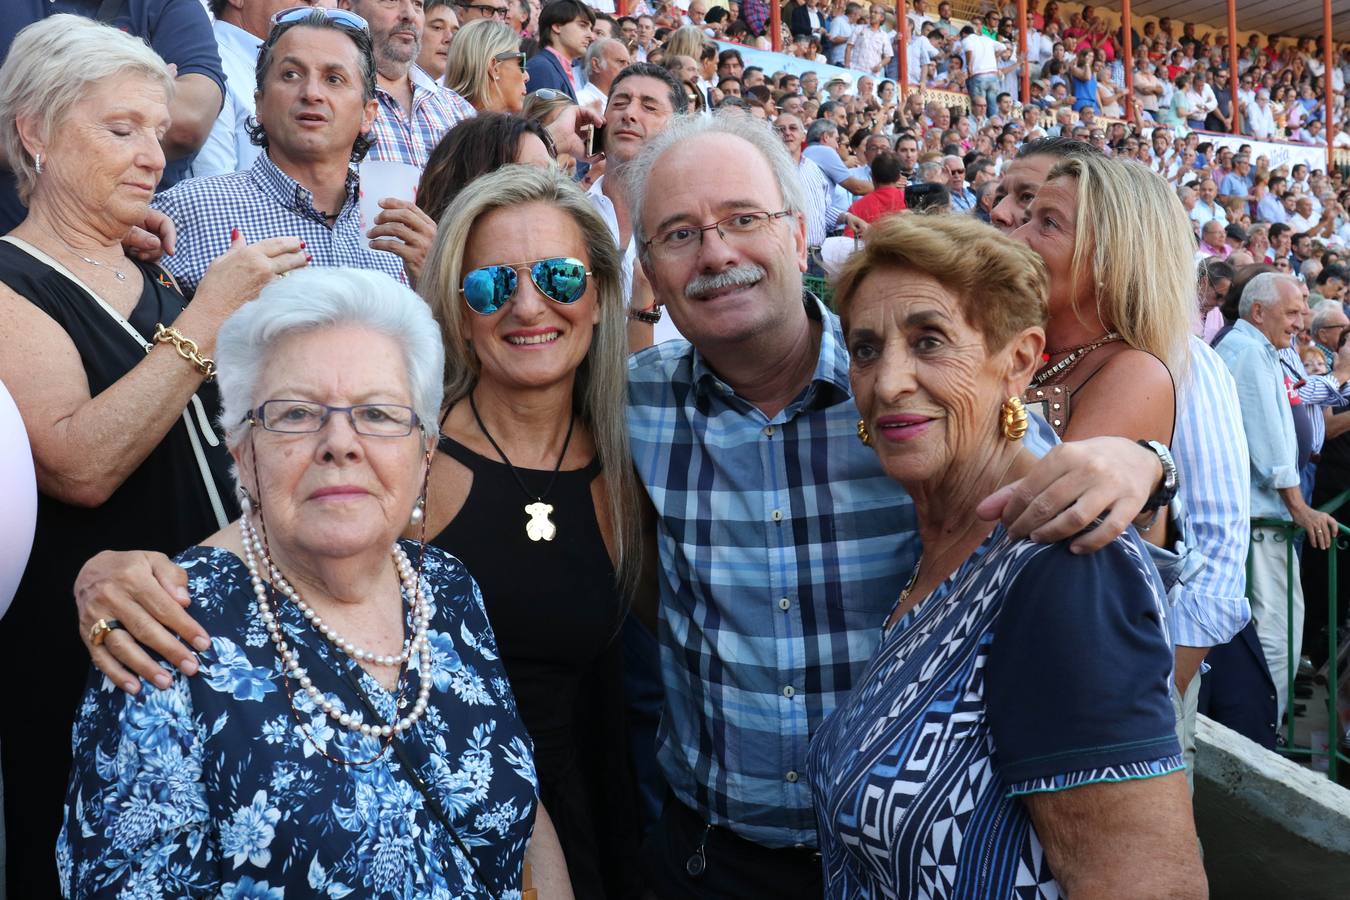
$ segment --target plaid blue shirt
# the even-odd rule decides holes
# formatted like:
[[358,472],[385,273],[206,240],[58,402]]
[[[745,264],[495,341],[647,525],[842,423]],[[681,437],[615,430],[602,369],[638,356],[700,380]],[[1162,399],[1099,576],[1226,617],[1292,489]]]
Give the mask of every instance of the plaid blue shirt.
[[810,736],[848,693],[878,644],[880,627],[917,559],[918,541],[911,501],[900,486],[885,475],[874,452],[856,439],[858,412],[849,391],[848,360],[837,318],[811,299],[807,310],[823,324],[818,364],[810,384],[795,401],[771,419],[734,393],[686,342],[669,340],[630,358],[629,422],[634,460],[658,514],[661,600],[659,627],[665,706],[658,735],[658,758],[676,796],[707,819],[766,846],[816,845],[815,818],[804,772]]
[[361,225],[358,203],[358,177],[354,169],[348,176],[347,198],[331,228],[322,213],[314,207],[312,193],[280,170],[264,151],[247,171],[187,180],[155,197],[152,206],[168,215],[177,225],[177,253],[163,258],[160,264],[174,276],[189,297],[196,289],[210,263],[229,249],[231,230],[238,227],[249,244],[270,237],[293,236],[304,240],[315,265],[352,267],[382,271],[406,284],[408,279],[401,260],[392,253],[370,249]]
[[418,66],[413,65],[409,71],[413,89],[411,117],[407,115],[393,96],[382,87],[377,86],[376,93],[379,109],[371,130],[374,143],[368,154],[369,160],[392,161],[424,168],[433,149],[453,126],[476,115],[476,111],[461,95],[438,84]]

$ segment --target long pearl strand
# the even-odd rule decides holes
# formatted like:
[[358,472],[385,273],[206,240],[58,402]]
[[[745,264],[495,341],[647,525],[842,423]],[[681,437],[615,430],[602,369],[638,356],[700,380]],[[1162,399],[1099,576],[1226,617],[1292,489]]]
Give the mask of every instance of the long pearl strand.
[[[393,546],[393,556],[405,594],[413,599],[414,635],[400,657],[387,656],[367,660],[384,664],[383,660],[409,660],[415,652],[420,654],[420,679],[418,696],[410,712],[392,725],[369,724],[352,715],[339,703],[330,700],[315,686],[284,637],[268,598],[267,588],[259,572],[259,558],[265,562],[279,591],[294,601],[312,623],[318,617],[300,598],[298,591],[286,581],[272,563],[247,513],[239,521],[245,561],[257,602],[260,617],[282,660],[283,668],[307,693],[316,705],[341,726],[365,736],[390,736],[410,729],[426,710],[432,683],[430,675],[432,664],[428,633],[430,614],[430,603],[406,554],[396,542]],[[319,631],[336,646],[358,661],[377,656],[359,648],[339,636],[326,625]]]

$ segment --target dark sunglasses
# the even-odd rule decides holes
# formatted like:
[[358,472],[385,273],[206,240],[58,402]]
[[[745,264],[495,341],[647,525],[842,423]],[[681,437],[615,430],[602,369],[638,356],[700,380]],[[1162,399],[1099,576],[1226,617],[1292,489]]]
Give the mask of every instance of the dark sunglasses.
[[557,257],[513,265],[493,265],[472,270],[465,275],[460,291],[469,307],[479,314],[492,315],[501,309],[507,301],[513,297],[519,285],[518,270],[529,269],[531,282],[545,296],[557,303],[569,305],[580,299],[585,292],[589,274],[582,261],[574,258]]
[[362,17],[344,9],[329,8],[309,6],[296,6],[279,11],[271,17],[270,23],[273,28],[279,25],[305,20],[317,13],[324,15],[327,19],[358,30],[369,32],[368,22]]
[[494,55],[493,59],[497,61],[504,61],[517,60],[522,71],[526,70],[527,58],[527,54],[523,51],[508,51]]

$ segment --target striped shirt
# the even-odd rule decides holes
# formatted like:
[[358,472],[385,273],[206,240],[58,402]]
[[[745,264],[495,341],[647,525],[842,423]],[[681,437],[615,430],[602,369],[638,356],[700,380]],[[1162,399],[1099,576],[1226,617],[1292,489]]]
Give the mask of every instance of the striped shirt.
[[1309,408],[1310,442],[1311,452],[1320,453],[1325,441],[1325,420],[1320,407],[1340,407],[1350,402],[1343,392],[1350,389],[1350,382],[1343,388],[1333,377],[1326,375],[1309,375],[1293,343],[1296,338],[1291,338],[1290,345],[1279,350],[1279,357],[1291,379],[1304,382],[1298,389],[1298,395],[1303,405]]
[[1210,647],[1228,643],[1250,620],[1250,608],[1246,596],[1246,562],[1250,531],[1250,463],[1235,382],[1220,356],[1199,338],[1191,336],[1190,378],[1182,392],[1172,452],[1179,476],[1179,496],[1185,506],[1188,527],[1189,573],[1172,593],[1168,622],[1174,643],[1189,647]]
[[411,117],[407,115],[393,95],[378,85],[376,89],[379,111],[370,130],[374,141],[367,157],[373,161],[393,161],[424,168],[433,149],[454,125],[477,114],[474,108],[456,92],[438,84],[418,66],[413,65],[409,71],[413,89]]
[[832,206],[833,185],[823,171],[815,162],[803,155],[798,164],[798,172],[804,195],[804,212],[807,224],[807,241],[810,246],[816,247],[820,245],[839,219],[841,212]]
[[[808,294],[807,314],[822,325],[817,367],[809,384],[793,403],[771,418],[738,396],[687,342],[669,340],[630,357],[628,422],[635,464],[658,514],[660,608],[658,633],[665,698],[658,738],[658,758],[675,796],[709,821],[769,847],[816,844],[815,819],[804,770],[809,739],[851,690],[878,644],[881,625],[917,560],[918,541],[912,503],[900,485],[885,476],[875,453],[857,440],[858,412],[850,393],[847,355],[838,318]],[[1043,456],[1046,447],[1044,430],[1029,432],[1028,449]]]
[[390,252],[371,249],[362,229],[358,200],[359,180],[354,168],[347,178],[347,198],[330,227],[323,213],[315,208],[313,194],[279,169],[264,151],[246,171],[184,181],[155,197],[151,205],[171,217],[177,228],[177,253],[163,257],[160,264],[177,279],[182,290],[191,297],[210,264],[230,248],[232,230],[237,228],[249,244],[265,238],[288,236],[303,239],[315,265],[352,267],[381,271],[407,284],[407,278],[401,259]]

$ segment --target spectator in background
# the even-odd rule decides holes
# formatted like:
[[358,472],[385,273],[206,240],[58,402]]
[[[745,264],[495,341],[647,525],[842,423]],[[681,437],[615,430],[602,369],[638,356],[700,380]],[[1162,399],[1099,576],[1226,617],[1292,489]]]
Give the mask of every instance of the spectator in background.
[[212,0],[213,29],[226,81],[223,104],[207,139],[193,163],[191,172],[195,178],[248,169],[261,150],[250,141],[247,127],[249,119],[255,114],[256,64],[258,53],[270,30],[272,14],[279,8],[295,5],[281,0]]
[[[1243,288],[1238,309],[1240,319],[1216,347],[1235,378],[1251,460],[1251,516],[1287,520],[1306,530],[1310,545],[1324,550],[1335,536],[1336,519],[1308,506],[1301,492],[1296,440],[1286,377],[1277,354],[1302,327],[1304,303],[1298,284],[1292,277],[1266,272],[1251,279]],[[1276,718],[1267,732],[1249,737],[1273,749],[1276,728],[1288,705],[1288,660],[1287,631],[1292,625],[1292,658],[1298,661],[1303,630],[1303,603],[1297,553],[1292,556],[1292,581],[1288,575],[1289,558],[1283,541],[1276,541],[1274,529],[1256,528],[1263,540],[1251,540],[1249,593],[1255,627],[1277,698]],[[1287,599],[1292,591],[1292,624]]]
[[1200,182],[1195,203],[1190,212],[1190,218],[1199,227],[1212,220],[1218,220],[1222,226],[1226,226],[1228,222],[1227,212],[1217,199],[1218,189],[1214,179],[1206,178]]
[[882,27],[885,20],[885,7],[875,3],[870,10],[867,23],[855,26],[847,44],[844,59],[844,66],[879,78],[893,55],[890,39]]
[[611,84],[616,76],[631,63],[627,48],[621,41],[608,38],[595,40],[588,48],[584,57],[584,65],[587,76],[587,84],[577,93],[577,103],[603,113]]
[[422,47],[416,63],[437,83],[443,83],[449,46],[460,26],[460,22],[455,11],[452,0],[428,0],[424,6],[425,26],[424,24]]
[[965,26],[961,31],[960,47],[964,57],[967,76],[967,90],[973,102],[977,97],[985,99],[987,111],[995,108],[1001,83],[999,75],[999,54],[1003,49],[1002,44],[969,26]]
[[966,182],[966,165],[961,157],[953,155],[946,155],[941,161],[947,177],[946,185],[950,194],[953,213],[969,212],[974,208],[976,200],[975,196],[968,188]]
[[[170,107],[170,125],[160,141],[167,161],[159,187],[166,188],[189,176],[193,160],[209,136],[221,107],[225,80],[217,44],[206,9],[200,2],[133,0],[111,4],[77,0],[54,3],[49,0],[5,0],[0,18],[0,61],[4,58],[14,37],[28,25],[59,12],[75,12],[101,21],[144,40],[175,70]],[[26,212],[18,198],[12,169],[0,162],[0,233],[8,232],[24,219]],[[158,240],[146,247],[159,253]]]
[[840,187],[856,196],[866,195],[872,191],[872,183],[852,174],[841,157],[840,136],[839,129],[835,122],[824,119],[817,119],[810,124],[806,132],[806,146],[802,152],[805,157],[816,163],[834,188]]
[[1267,140],[1276,136],[1277,130],[1274,112],[1271,106],[1269,90],[1263,87],[1257,91],[1254,102],[1248,103],[1245,109],[1241,124],[1243,133],[1251,136],[1259,140]]
[[444,213],[461,190],[477,177],[514,163],[547,167],[555,161],[556,153],[548,131],[535,121],[511,114],[489,112],[481,114],[455,127],[434,150],[417,188],[417,206],[435,222],[439,223]]
[[840,218],[840,211],[831,204],[833,189],[829,179],[816,163],[804,155],[803,150],[806,134],[798,117],[787,113],[779,115],[774,122],[774,126],[794,165],[804,203],[803,209],[808,247],[818,248]]
[[1227,258],[1231,251],[1225,239],[1225,227],[1218,219],[1211,219],[1202,226],[1200,243],[1196,253],[1196,261],[1212,258],[1223,260]]
[[579,0],[553,0],[541,10],[539,22],[539,42],[542,50],[527,62],[532,90],[551,89],[563,92],[575,102],[578,96],[572,66],[584,55],[594,38],[595,12]]
[[476,112],[520,112],[530,77],[522,63],[524,55],[520,48],[520,39],[509,27],[498,21],[488,19],[469,22],[461,28],[449,50],[445,79],[447,88],[466,98]]
[[[402,281],[414,280],[435,231],[435,223],[407,200],[383,199],[384,210],[374,223],[362,223],[359,205],[359,177],[351,165],[364,157],[377,111],[375,63],[369,33],[353,25],[345,11],[314,8],[276,24],[259,53],[257,122],[251,136],[264,150],[247,171],[187,181],[156,196],[153,205],[177,223],[180,248],[161,262],[189,297],[197,288],[209,265],[241,237],[248,241],[284,236],[300,238],[316,264],[376,269]],[[398,238],[390,241],[370,241],[380,237]]]
[[[854,202],[849,208],[849,214],[866,223],[870,224],[885,216],[898,213],[905,209],[904,189],[897,185],[901,178],[899,158],[892,153],[883,151],[876,155],[870,163],[873,190],[866,196]],[[851,226],[845,229],[845,236],[855,236],[855,230]]]

